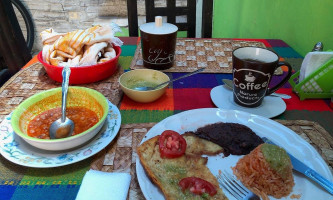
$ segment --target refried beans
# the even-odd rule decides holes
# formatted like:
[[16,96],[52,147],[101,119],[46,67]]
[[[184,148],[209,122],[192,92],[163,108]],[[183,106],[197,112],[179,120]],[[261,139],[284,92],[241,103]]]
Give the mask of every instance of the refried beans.
[[244,125],[236,123],[229,123],[217,122],[219,123],[210,124],[200,128],[193,132],[191,132],[199,137],[210,141],[221,146],[224,150],[224,155],[229,156],[230,154],[235,155],[245,155],[251,152],[255,148],[265,142],[261,138],[254,133],[250,128]]

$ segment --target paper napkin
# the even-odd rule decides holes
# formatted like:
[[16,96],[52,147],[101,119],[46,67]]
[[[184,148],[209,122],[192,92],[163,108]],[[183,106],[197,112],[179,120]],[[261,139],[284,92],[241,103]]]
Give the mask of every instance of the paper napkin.
[[76,199],[77,200],[93,200],[91,199],[100,200],[126,200],[131,179],[131,175],[129,173],[125,173],[103,172],[94,170],[90,170],[86,172],[84,177]]
[[333,53],[332,51],[329,51],[325,52],[309,52],[305,57],[302,63],[300,72],[299,79],[300,82],[317,69],[319,68],[333,57]]

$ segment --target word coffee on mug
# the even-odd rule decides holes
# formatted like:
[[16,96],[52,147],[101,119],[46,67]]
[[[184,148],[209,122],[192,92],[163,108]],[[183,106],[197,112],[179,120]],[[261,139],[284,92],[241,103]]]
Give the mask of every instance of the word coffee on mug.
[[176,38],[178,29],[175,25],[167,23],[162,23],[162,16],[155,16],[155,22],[147,23],[140,26],[141,42],[143,63],[145,67],[153,69],[160,70],[167,69],[172,67],[175,59]]
[[[232,57],[233,63],[233,94],[234,102],[242,106],[247,107],[255,107],[260,106],[264,98],[264,97],[274,92],[279,88],[283,86],[289,79],[291,75],[292,69],[289,63],[285,62],[279,62],[279,58],[277,54],[272,51],[263,48],[253,47],[242,47],[233,51]],[[288,70],[287,74],[278,84],[271,88],[268,88],[269,85],[275,70],[279,67],[284,65],[287,66]]]

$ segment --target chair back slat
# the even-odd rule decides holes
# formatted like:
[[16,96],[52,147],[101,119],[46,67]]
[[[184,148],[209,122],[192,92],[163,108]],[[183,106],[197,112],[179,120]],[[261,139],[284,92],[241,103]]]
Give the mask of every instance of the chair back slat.
[[187,1],[188,11],[187,20],[188,26],[187,35],[189,38],[193,38],[195,37],[196,27],[196,0],[189,0]]
[[[152,22],[154,21],[154,17],[156,13],[156,12],[160,11],[158,12],[164,12],[164,10],[156,9],[154,4],[154,0],[145,0],[146,17],[146,22]],[[160,15],[165,15],[165,13],[161,13]]]
[[[187,31],[187,36],[190,37],[195,37],[196,19],[196,0],[187,0],[187,6],[177,7],[176,6],[176,1],[174,0],[167,0],[167,4],[166,7],[155,7],[154,0],[147,0],[145,1],[146,11],[146,22],[154,22],[155,18],[155,16],[166,16],[167,18],[167,22],[170,23],[175,24],[178,28],[179,31]],[[177,23],[176,20],[176,16],[186,16],[186,23]]]
[[0,73],[1,78],[0,82],[2,82],[6,79],[14,74],[22,68],[32,57],[26,43],[22,32],[15,14],[11,1],[7,0],[2,0],[0,3],[0,52],[2,73]]
[[[187,5],[180,7],[176,7],[176,0],[167,0],[167,4],[166,7],[155,7],[155,0],[145,0],[146,18],[146,22],[155,22],[155,16],[167,16],[167,22],[177,25],[179,31],[187,31],[187,37],[191,38],[195,38],[196,28],[196,0],[187,0]],[[205,0],[203,3],[202,17],[203,15],[202,24],[202,36],[207,37],[211,37],[212,33],[212,22],[213,4],[213,0]],[[137,1],[127,0],[128,11],[129,31],[129,36],[138,36],[138,30]],[[176,22],[176,16],[186,16],[186,22]]]
[[212,36],[212,24],[213,18],[212,20],[213,14],[213,0],[205,0],[203,1],[202,16],[202,28],[201,32],[202,34],[202,38],[211,38]]
[[127,6],[128,16],[128,20],[129,36],[138,36],[138,20],[137,5],[137,1],[135,0],[127,0]]

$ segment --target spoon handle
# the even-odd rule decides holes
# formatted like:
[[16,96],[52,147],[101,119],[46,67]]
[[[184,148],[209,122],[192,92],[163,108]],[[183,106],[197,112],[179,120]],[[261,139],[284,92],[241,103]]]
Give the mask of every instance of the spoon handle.
[[275,93],[275,92],[270,95],[273,96],[279,97],[285,99],[289,99],[292,97],[290,95],[279,93]]
[[199,69],[184,75],[179,77],[166,82],[160,84],[154,87],[154,89],[155,89],[167,83],[170,83],[180,79],[185,78],[192,75],[196,74],[204,70],[206,68],[202,68],[200,69]]
[[66,113],[67,97],[69,81],[69,77],[71,72],[70,68],[67,66],[63,68],[62,73],[63,78],[62,85],[62,105],[61,109],[62,113],[61,121],[62,123],[65,122],[66,117]]

